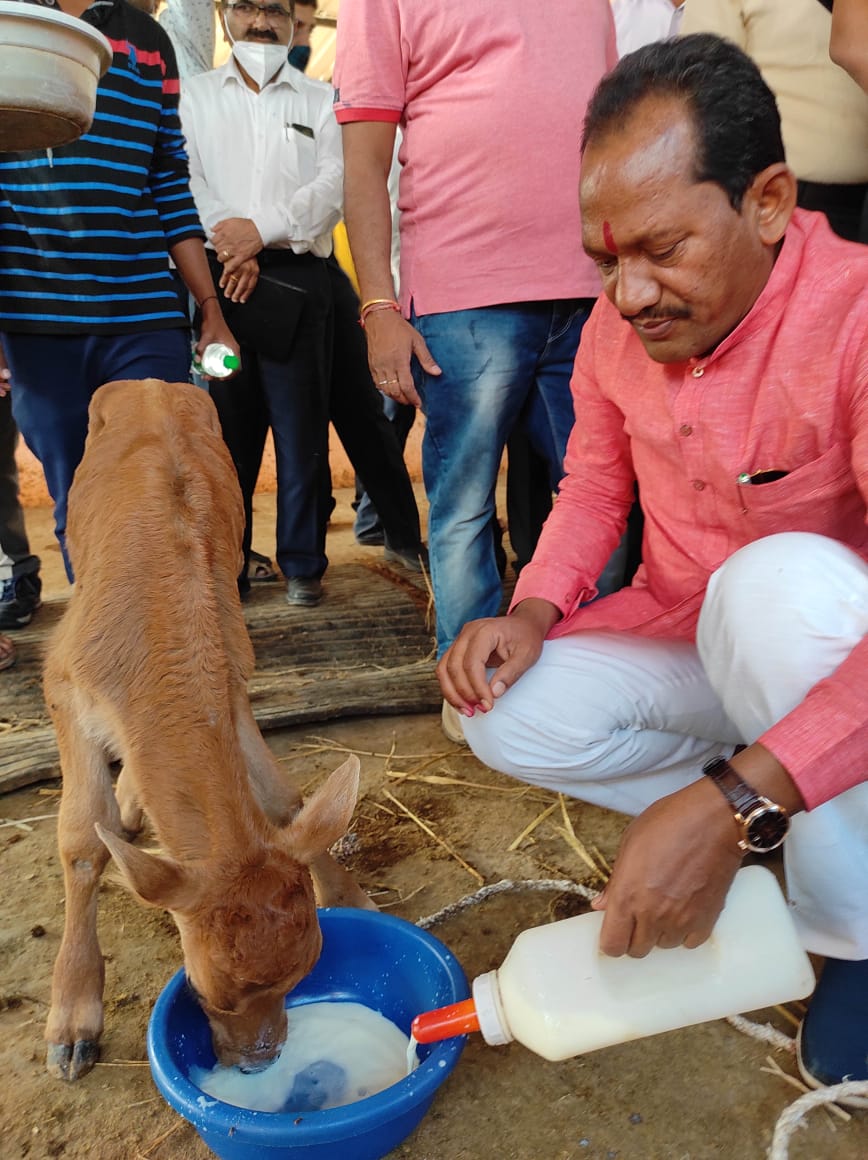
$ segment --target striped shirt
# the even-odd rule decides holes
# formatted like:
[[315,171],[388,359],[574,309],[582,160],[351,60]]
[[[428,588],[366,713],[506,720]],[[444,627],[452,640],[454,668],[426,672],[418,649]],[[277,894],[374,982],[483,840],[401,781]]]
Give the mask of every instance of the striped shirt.
[[167,35],[154,20],[121,0],[96,0],[81,18],[100,30],[112,44],[113,62],[98,86],[95,117],[91,129],[76,142],[50,150],[0,154],[0,331],[57,334],[117,334],[187,326],[169,264],[169,248],[186,239],[204,236],[190,191],[187,156],[178,115],[179,83],[174,53]]

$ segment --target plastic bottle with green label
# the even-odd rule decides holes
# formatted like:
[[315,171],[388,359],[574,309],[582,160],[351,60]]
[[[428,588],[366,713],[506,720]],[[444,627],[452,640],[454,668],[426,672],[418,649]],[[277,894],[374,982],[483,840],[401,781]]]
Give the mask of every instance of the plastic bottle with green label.
[[234,353],[230,347],[224,343],[208,343],[200,358],[194,346],[192,364],[193,370],[198,374],[218,379],[228,378],[240,368],[241,364],[240,357]]

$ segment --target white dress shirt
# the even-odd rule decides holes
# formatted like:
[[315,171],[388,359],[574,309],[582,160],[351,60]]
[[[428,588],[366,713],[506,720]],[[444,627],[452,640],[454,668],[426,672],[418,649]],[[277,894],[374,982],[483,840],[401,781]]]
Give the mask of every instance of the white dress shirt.
[[219,222],[232,217],[252,218],[266,248],[290,248],[296,253],[310,252],[325,258],[332,252],[332,231],[342,217],[343,162],[340,131],[332,110],[333,94],[331,86],[309,78],[287,64],[258,94],[246,85],[232,57],[222,67],[188,79],[182,87],[180,113],[190,159],[190,185],[208,239]]
[[615,22],[617,47],[619,57],[636,50],[651,42],[667,39],[678,34],[684,10],[670,0],[611,0],[612,9]]

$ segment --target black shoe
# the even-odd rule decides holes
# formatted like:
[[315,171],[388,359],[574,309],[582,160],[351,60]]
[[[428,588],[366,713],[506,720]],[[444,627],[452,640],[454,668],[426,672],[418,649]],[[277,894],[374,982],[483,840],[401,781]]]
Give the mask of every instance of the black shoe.
[[323,587],[320,579],[313,577],[291,577],[287,579],[286,598],[287,603],[291,605],[314,606],[319,603],[323,595]]
[[427,571],[429,567],[428,550],[423,544],[415,548],[393,548],[385,545],[383,556],[386,563],[396,563],[411,571],[418,573],[423,572],[423,567]]
[[[818,984],[811,999],[797,1038],[797,1061],[799,1070],[806,1084],[813,1088],[835,1085],[850,1080],[868,1082],[868,960],[851,961],[827,958]],[[848,1107],[868,1108],[868,1095],[844,1098],[840,1102]]]
[[29,624],[33,615],[41,606],[41,580],[38,574],[32,573],[3,581],[0,590],[0,629],[13,629],[22,628]]
[[384,532],[381,530],[375,529],[355,535],[356,543],[361,546],[383,546],[385,542]]

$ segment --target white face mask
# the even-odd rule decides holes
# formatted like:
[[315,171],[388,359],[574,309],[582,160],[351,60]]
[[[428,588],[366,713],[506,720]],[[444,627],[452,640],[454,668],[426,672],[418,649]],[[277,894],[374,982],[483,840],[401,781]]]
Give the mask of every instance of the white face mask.
[[232,53],[248,75],[262,88],[270,81],[287,61],[287,45],[252,41],[234,41],[232,45]]

